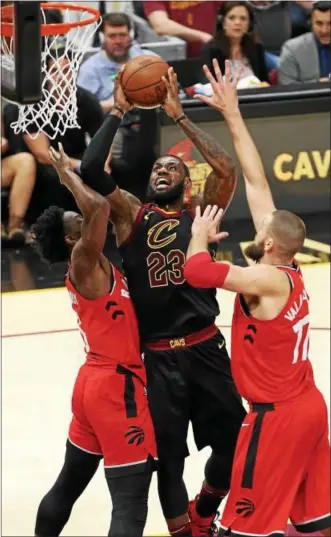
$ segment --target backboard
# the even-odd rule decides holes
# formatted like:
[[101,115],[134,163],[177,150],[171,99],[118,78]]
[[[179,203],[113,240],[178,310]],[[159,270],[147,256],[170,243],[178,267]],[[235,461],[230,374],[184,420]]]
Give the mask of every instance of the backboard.
[[13,4],[1,7],[1,92],[4,99],[20,104],[30,104],[38,102],[42,96],[42,80],[41,57],[42,40],[41,35],[41,19],[40,2],[30,1],[20,1],[16,0]]

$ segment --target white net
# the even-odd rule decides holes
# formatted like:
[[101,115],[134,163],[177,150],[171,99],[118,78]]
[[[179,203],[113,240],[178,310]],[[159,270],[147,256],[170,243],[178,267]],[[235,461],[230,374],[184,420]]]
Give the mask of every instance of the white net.
[[[10,125],[16,134],[21,132],[28,133],[31,138],[36,138],[40,132],[44,132],[49,138],[54,139],[59,135],[63,135],[67,129],[80,128],[77,119],[77,108],[76,83],[79,67],[85,53],[88,48],[91,37],[101,24],[101,17],[94,22],[85,26],[80,26],[72,29],[65,35],[47,36],[43,38],[43,48],[41,61],[42,69],[42,98],[37,104],[18,105],[18,119]],[[1,36],[2,62],[6,62],[8,66],[8,72],[14,71],[14,39]],[[74,13],[76,22],[91,19],[91,14],[87,11],[73,11],[69,9],[62,9],[63,23],[72,22]],[[45,11],[41,8],[43,18],[45,23]]]

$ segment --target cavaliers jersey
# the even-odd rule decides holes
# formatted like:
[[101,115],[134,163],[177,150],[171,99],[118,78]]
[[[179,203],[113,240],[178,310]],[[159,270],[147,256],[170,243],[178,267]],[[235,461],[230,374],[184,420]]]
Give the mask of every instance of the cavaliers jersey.
[[301,272],[298,266],[290,267],[278,266],[277,268],[285,272],[288,276],[291,288],[290,294],[286,304],[277,317],[271,320],[259,320],[251,316],[242,295],[236,295],[232,325],[231,352],[231,364],[233,377],[240,395],[250,402],[271,403],[281,402],[294,398],[310,387],[314,385],[312,366],[309,360],[309,298],[305,289]]
[[68,271],[65,283],[68,290],[73,310],[77,315],[78,327],[84,342],[87,361],[99,365],[108,365],[121,364],[129,369],[141,367],[140,345],[137,321],[125,279],[115,267],[111,265],[113,276],[113,282],[112,287],[107,294],[93,300],[82,297],[77,291],[70,280]]
[[160,339],[185,336],[208,327],[215,322],[215,317],[220,313],[216,297],[216,289],[198,289],[190,286],[186,281],[183,274],[183,269],[186,259],[186,254],[190,240],[193,215],[191,211],[186,209],[178,213],[168,213],[155,206],[149,204],[142,207],[139,212],[130,237],[120,248],[123,261],[124,270],[128,280],[130,294],[134,304],[138,319],[141,338],[143,342],[153,342]]

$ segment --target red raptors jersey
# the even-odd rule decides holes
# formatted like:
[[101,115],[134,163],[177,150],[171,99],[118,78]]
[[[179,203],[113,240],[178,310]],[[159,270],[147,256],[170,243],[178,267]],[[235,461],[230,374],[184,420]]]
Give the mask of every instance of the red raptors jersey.
[[69,270],[66,279],[66,283],[73,309],[77,314],[78,326],[84,342],[87,355],[87,362],[103,365],[123,364],[126,368],[142,366],[138,328],[135,313],[129,294],[124,276],[113,266],[112,267],[114,281],[112,287],[106,295],[93,300],[86,299],[79,294],[71,282],[69,276]]
[[291,293],[285,306],[278,316],[272,320],[259,320],[251,316],[241,294],[236,296],[232,323],[231,360],[233,377],[240,395],[250,402],[269,402],[276,403],[291,399],[299,395],[309,387],[314,385],[312,368],[309,358],[309,298],[305,289],[300,267],[286,267],[280,266],[277,268],[287,273],[291,287]]

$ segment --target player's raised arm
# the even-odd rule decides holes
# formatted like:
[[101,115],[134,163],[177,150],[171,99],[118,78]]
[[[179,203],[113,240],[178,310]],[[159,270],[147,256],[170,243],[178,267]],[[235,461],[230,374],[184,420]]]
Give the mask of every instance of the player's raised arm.
[[184,113],[179,99],[177,83],[177,75],[171,67],[168,72],[168,79],[163,79],[167,87],[168,92],[166,101],[163,106],[166,112],[180,127],[186,135],[195,145],[203,157],[213,170],[208,177],[206,181],[203,197],[203,203],[205,207],[208,204],[216,204],[225,210],[229,204],[233,196],[236,186],[237,180],[235,166],[233,161],[218,141],[195,125],[187,117]]
[[120,85],[120,78],[115,79],[114,102],[114,107],[99,130],[92,139],[84,154],[81,165],[81,175],[84,182],[85,183],[107,199],[111,210],[110,217],[114,224],[117,237],[118,244],[124,242],[131,232],[132,226],[141,205],[140,201],[132,195],[119,189],[112,177],[105,169],[112,143],[122,119],[124,115],[132,106],[126,99]]
[[202,216],[200,207],[197,207],[196,216],[192,226],[192,236],[187,255],[187,261],[184,270],[184,276],[190,285],[200,288],[211,288],[216,287],[239,293],[257,296],[267,295],[272,296],[286,295],[289,289],[288,278],[284,273],[269,265],[256,265],[245,268],[220,262],[214,262],[208,251],[208,242],[214,242],[223,238],[228,235],[216,231],[223,215],[223,210],[217,211],[217,206],[208,206]]
[[241,165],[244,175],[247,198],[249,206],[256,229],[260,227],[266,215],[272,213],[275,209],[274,203],[268,182],[266,178],[262,162],[255,144],[246,126],[239,109],[237,91],[237,84],[239,80],[240,73],[239,71],[233,81],[231,81],[231,72],[230,62],[226,60],[225,77],[224,81],[217,60],[213,60],[213,65],[217,79],[214,78],[207,66],[204,66],[204,71],[213,89],[213,96],[209,97],[198,95],[195,97],[221,112],[225,119],[230,130],[233,139],[235,150]]
[[109,205],[105,198],[84,184],[80,178],[73,170],[68,156],[64,152],[61,144],[59,144],[59,151],[55,151],[52,147],[50,150],[50,156],[52,163],[58,174],[61,182],[71,191],[82,214],[81,237],[75,245],[72,254],[72,271],[75,281],[82,285],[91,277],[95,268],[100,262],[100,257],[103,251],[104,246],[107,234],[107,229],[109,217]]

